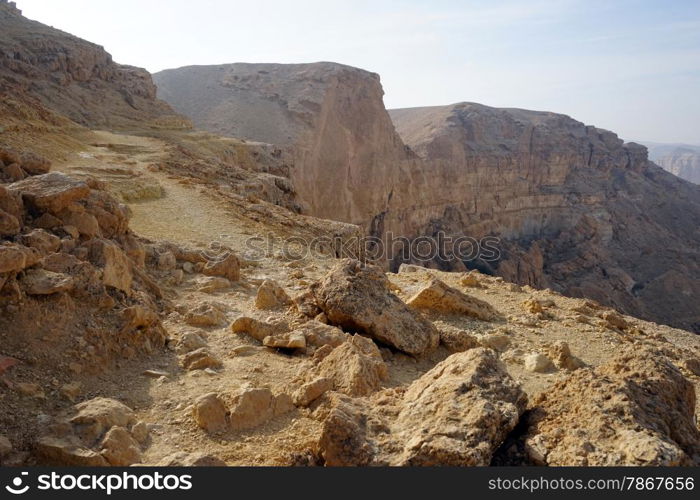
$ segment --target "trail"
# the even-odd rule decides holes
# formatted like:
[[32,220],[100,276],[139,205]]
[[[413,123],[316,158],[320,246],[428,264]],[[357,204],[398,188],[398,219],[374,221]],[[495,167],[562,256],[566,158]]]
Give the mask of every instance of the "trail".
[[58,166],[54,169],[77,175],[92,175],[107,182],[111,188],[123,197],[134,214],[129,224],[137,234],[153,240],[165,240],[198,246],[205,246],[212,242],[225,240],[228,245],[240,250],[252,229],[249,222],[234,215],[224,202],[202,192],[203,188],[175,179],[151,166],[167,159],[167,144],[159,139],[119,134],[103,131],[95,131],[96,143]]

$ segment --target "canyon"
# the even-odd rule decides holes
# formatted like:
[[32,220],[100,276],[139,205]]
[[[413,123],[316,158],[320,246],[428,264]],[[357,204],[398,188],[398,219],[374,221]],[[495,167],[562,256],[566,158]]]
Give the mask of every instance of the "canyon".
[[289,150],[292,164],[288,174],[303,214],[360,225],[367,234],[387,241],[387,235],[415,240],[443,234],[454,239],[495,237],[500,240],[498,258],[461,260],[436,257],[420,262],[384,247],[384,266],[395,271],[403,263],[416,263],[445,270],[476,269],[521,284],[552,289],[570,296],[591,298],[635,316],[700,332],[700,316],[695,299],[699,292],[700,192],[697,186],[679,180],[648,160],[646,147],[621,141],[614,133],[592,127],[555,113],[493,108],[469,102],[441,107],[385,110],[379,75],[333,63],[316,63],[305,65],[241,64],[171,69],[154,75],[161,97],[203,129],[248,140],[274,143]]
[[[0,0],[0,466],[431,466],[614,465],[687,466],[700,464],[700,401],[700,338],[697,333],[699,190],[648,161],[646,149],[562,115],[470,104],[386,111],[379,75],[335,63],[289,65],[241,64],[169,70],[151,77],[145,70],[119,65],[99,46],[25,18],[13,2]],[[375,259],[360,241],[390,234],[416,239],[437,234],[498,238],[498,260],[413,259],[392,251]],[[316,242],[315,252],[300,252],[290,242]]]
[[666,170],[683,179],[696,184],[700,184],[700,147],[698,146],[679,144],[670,144],[648,143],[650,158],[656,163]]

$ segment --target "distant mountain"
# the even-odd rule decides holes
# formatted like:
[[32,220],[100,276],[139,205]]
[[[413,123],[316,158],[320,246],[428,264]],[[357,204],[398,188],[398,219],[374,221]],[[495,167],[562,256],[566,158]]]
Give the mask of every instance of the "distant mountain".
[[648,142],[643,144],[649,149],[649,158],[666,170],[681,178],[700,185],[700,146],[683,144],[669,144]]

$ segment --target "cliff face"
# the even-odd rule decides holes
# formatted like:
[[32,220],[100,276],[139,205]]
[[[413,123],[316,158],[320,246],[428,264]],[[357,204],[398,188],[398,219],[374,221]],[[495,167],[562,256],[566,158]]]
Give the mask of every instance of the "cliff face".
[[655,145],[650,147],[650,158],[656,163],[669,172],[681,178],[696,184],[700,184],[700,147],[695,146],[673,145]]
[[646,148],[635,144],[624,144],[615,134],[588,126],[562,115],[510,109],[495,109],[473,104],[460,104],[446,107],[397,110],[390,112],[400,134],[423,159],[423,167],[431,172],[431,185],[425,189],[442,202],[433,206],[434,213],[417,217],[412,206],[391,208],[388,216],[393,227],[415,215],[412,230],[426,235],[440,231],[477,237],[493,234],[501,239],[502,258],[496,262],[467,262],[467,266],[483,266],[509,280],[542,288],[550,287],[572,296],[590,297],[636,315],[696,330],[700,329],[700,312],[691,297],[699,293],[700,255],[697,250],[700,239],[700,189],[670,175],[647,160]]
[[[382,102],[383,92],[378,75],[354,68],[333,63],[293,64],[235,64],[216,66],[196,66],[164,71],[154,75],[160,97],[168,102],[178,111],[191,118],[196,126],[225,135],[286,146],[292,151],[295,168],[291,168],[290,175],[306,214],[365,225],[385,206],[389,186],[400,183],[400,163],[409,158],[409,153],[398,136]],[[370,181],[375,185],[371,190],[368,185]]]
[[407,258],[396,248],[385,247],[387,264],[394,269],[406,261],[453,270],[476,268],[521,283],[596,299],[634,315],[700,331],[700,311],[692,297],[700,293],[700,189],[666,173],[649,161],[644,146],[623,143],[615,134],[585,125],[561,114],[495,108],[465,103],[450,106],[386,111],[382,102],[382,90],[377,75],[330,63],[307,65],[236,65],[174,69],[155,76],[161,96],[203,128],[248,139],[283,144],[293,151],[294,161],[289,173],[306,214],[361,224],[369,235],[405,237],[414,242],[420,237],[499,237],[497,258],[479,259]]
[[[156,90],[149,73],[142,69],[114,63],[110,55],[101,47],[61,31],[23,17],[15,5],[4,0],[0,2],[0,93],[17,98],[21,93],[37,99],[47,108],[85,126],[123,126],[147,120],[158,120],[175,114],[166,103],[156,99]],[[187,121],[180,119],[185,126]]]

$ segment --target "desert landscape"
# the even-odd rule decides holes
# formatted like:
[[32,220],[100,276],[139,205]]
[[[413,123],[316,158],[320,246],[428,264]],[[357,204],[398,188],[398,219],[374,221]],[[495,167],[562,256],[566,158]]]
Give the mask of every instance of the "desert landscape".
[[[563,114],[463,103],[386,110],[380,75],[339,63],[278,64],[248,63],[190,66],[155,73],[115,63],[105,48],[25,17],[14,2],[0,0],[0,466],[700,466],[700,301],[700,170],[697,152],[669,147],[650,158],[648,148]],[[468,242],[479,251],[464,256],[453,242]],[[449,242],[423,253],[422,243]]]

